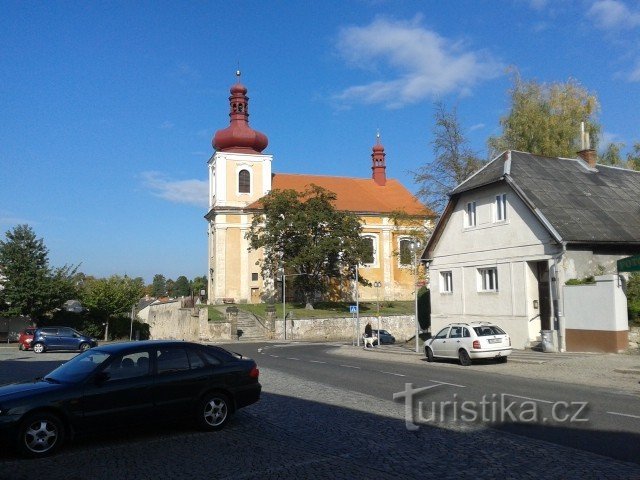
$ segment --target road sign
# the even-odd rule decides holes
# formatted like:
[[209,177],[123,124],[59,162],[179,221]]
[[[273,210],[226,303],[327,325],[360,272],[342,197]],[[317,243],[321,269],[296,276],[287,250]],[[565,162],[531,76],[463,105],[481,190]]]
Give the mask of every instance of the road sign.
[[637,256],[633,256],[621,259],[617,261],[617,266],[618,272],[623,272],[640,271],[640,255],[635,255]]
[[350,310],[350,314],[351,313],[353,314],[358,313],[358,306],[356,305],[351,305],[349,306]]

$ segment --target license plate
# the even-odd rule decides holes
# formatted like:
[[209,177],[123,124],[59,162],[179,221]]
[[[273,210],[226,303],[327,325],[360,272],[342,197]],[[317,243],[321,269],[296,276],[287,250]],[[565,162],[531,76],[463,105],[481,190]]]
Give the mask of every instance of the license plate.
[[498,343],[502,343],[502,340],[498,338],[493,338],[495,339],[488,339],[488,343],[493,344]]

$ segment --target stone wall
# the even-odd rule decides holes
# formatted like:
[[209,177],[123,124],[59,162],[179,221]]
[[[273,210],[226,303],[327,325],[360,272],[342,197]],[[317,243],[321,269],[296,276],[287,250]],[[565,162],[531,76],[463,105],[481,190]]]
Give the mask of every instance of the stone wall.
[[640,349],[640,327],[630,327],[629,330],[628,338],[629,342],[629,349],[631,349],[635,350]]
[[[356,318],[343,318],[297,319],[287,320],[287,332],[286,339],[291,340],[318,341],[351,341],[357,337]],[[397,342],[403,342],[415,336],[415,316],[391,316],[389,317],[380,317],[380,328],[388,331],[395,337]],[[359,317],[360,336],[364,333],[365,325],[370,322],[373,329],[378,329],[378,317]],[[275,323],[275,339],[284,339],[283,320],[277,319]]]
[[150,308],[147,322],[150,328],[150,339],[174,339],[194,341],[198,341],[200,337],[200,318],[203,314],[206,320],[208,313],[206,309],[190,308],[180,308],[180,302],[175,302],[171,303],[154,305]]

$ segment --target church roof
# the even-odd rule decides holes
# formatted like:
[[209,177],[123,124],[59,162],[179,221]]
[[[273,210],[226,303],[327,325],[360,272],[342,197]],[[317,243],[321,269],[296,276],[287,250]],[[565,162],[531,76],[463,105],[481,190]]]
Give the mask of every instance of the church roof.
[[[379,213],[388,214],[394,212],[403,212],[410,215],[433,216],[433,212],[428,209],[396,179],[387,179],[384,186],[378,185],[372,178],[356,178],[332,176],[297,174],[274,174],[272,178],[272,190],[284,190],[291,189],[299,192],[303,191],[313,184],[335,193],[337,197],[335,205],[337,210],[359,213]],[[259,200],[248,206],[250,208],[262,208]]]

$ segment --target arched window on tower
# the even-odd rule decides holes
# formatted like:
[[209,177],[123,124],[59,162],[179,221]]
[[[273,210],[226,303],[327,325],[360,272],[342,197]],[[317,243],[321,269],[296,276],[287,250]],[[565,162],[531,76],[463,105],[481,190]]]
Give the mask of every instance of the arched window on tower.
[[250,193],[250,172],[244,169],[239,172],[238,177],[238,189],[239,193]]

